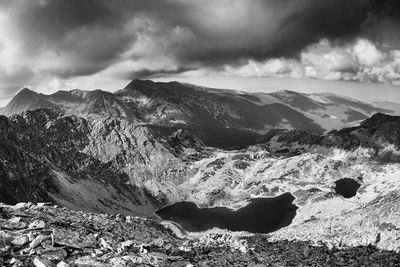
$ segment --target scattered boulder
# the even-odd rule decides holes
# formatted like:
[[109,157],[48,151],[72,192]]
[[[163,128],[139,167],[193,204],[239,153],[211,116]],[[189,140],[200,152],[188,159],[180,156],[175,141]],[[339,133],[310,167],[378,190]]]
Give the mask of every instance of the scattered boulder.
[[25,235],[21,235],[16,237],[15,237],[12,242],[13,245],[16,246],[20,246],[20,247],[28,243],[29,242],[29,238]]
[[45,222],[41,220],[37,220],[33,221],[32,223],[30,223],[28,228],[31,229],[43,229],[45,226]]

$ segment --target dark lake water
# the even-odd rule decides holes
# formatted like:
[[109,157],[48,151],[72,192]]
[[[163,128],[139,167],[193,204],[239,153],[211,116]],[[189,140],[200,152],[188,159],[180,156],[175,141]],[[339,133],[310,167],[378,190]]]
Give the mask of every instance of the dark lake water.
[[337,180],[335,183],[335,192],[341,195],[346,198],[350,198],[355,196],[360,186],[360,183],[353,179],[349,178],[342,178],[344,179]]
[[207,230],[216,227],[236,231],[247,231],[255,233],[269,233],[277,230],[290,224],[296,214],[297,207],[293,203],[294,198],[292,194],[286,193],[274,198],[259,198],[251,199],[249,204],[235,211],[225,207],[205,208],[198,208],[197,205],[191,202],[179,202],[161,209],[155,213],[165,220],[170,220],[180,224],[185,230],[194,232]]

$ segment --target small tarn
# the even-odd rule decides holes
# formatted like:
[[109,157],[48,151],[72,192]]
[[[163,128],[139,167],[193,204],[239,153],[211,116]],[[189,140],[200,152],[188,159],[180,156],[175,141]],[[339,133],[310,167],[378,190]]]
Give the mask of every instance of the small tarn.
[[357,193],[358,189],[360,188],[361,184],[355,180],[350,178],[344,178],[339,180],[338,180],[334,183],[336,184],[335,188],[335,191],[336,193],[341,195],[345,198],[350,198],[354,197]]

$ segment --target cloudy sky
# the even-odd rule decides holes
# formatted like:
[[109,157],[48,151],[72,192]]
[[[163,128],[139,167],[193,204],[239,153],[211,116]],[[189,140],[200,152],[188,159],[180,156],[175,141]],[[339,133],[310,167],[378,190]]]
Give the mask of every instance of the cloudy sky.
[[164,80],[175,79],[213,85],[211,81],[231,81],[214,85],[226,86],[240,80],[244,90],[248,81],[259,81],[253,88],[262,88],[268,77],[283,77],[284,82],[288,78],[367,82],[400,90],[396,85],[400,84],[400,0],[131,0],[0,0],[0,104],[14,95],[20,88],[25,86],[38,91],[48,93],[63,89],[77,88],[114,90],[122,88],[130,79],[143,78]]

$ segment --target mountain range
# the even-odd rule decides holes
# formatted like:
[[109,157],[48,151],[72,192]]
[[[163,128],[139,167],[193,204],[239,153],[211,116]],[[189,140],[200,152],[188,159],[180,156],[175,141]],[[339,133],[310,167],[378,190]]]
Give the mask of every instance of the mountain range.
[[397,114],[395,109],[386,108],[333,94],[308,94],[285,90],[272,93],[251,93],[239,91],[208,88],[174,82],[165,83],[146,80],[134,80],[123,89],[113,93],[99,90],[91,91],[78,90],[66,91],[59,91],[50,95],[39,94],[26,88],[20,91],[0,113],[8,116],[28,110],[39,108],[49,108],[67,114],[86,116],[116,117],[151,127],[161,133],[171,133],[177,129],[183,128],[197,135],[205,144],[224,148],[249,145],[262,134],[273,128],[294,129],[303,129],[318,134],[328,131],[356,125],[360,121],[378,112],[388,114]]
[[[190,201],[201,207],[226,207],[237,209],[246,205],[251,198],[275,197],[290,192],[298,209],[293,221],[289,226],[270,234],[271,240],[294,239],[315,242],[320,241],[337,246],[345,244],[352,246],[374,244],[380,248],[395,250],[400,247],[400,219],[399,212],[400,186],[398,179],[400,172],[400,117],[392,115],[395,111],[333,94],[304,94],[288,91],[281,91],[269,94],[212,89],[177,83],[163,83],[135,80],[124,89],[113,93],[101,91],[60,91],[51,95],[39,94],[24,88],[3,110],[0,119],[0,202],[15,204],[19,202],[50,202],[75,210],[100,213],[136,215],[159,220],[154,212],[167,205],[182,201]],[[345,177],[360,184],[354,197],[347,199],[334,190],[335,183]]]

